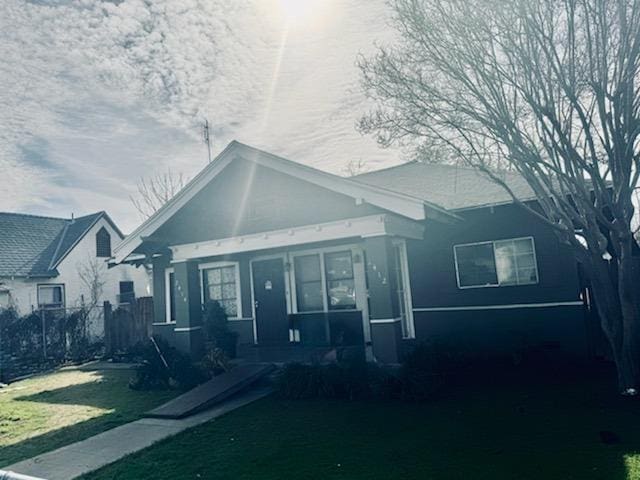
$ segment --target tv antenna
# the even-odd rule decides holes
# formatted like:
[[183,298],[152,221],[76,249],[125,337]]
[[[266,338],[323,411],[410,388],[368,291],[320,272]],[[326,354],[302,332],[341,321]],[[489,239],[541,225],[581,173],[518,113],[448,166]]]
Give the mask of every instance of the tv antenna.
[[211,150],[210,131],[208,119],[205,118],[204,124],[203,127],[203,139],[207,146],[208,156],[208,163],[210,163],[212,159],[211,158]]

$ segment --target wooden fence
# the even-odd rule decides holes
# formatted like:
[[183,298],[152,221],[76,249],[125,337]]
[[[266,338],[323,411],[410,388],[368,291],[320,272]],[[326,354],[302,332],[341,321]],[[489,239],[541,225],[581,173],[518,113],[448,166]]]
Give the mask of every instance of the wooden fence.
[[142,297],[135,299],[134,303],[120,306],[114,309],[109,302],[105,302],[104,307],[105,345],[107,356],[124,352],[129,348],[139,342],[147,340],[152,334],[153,312],[153,297]]

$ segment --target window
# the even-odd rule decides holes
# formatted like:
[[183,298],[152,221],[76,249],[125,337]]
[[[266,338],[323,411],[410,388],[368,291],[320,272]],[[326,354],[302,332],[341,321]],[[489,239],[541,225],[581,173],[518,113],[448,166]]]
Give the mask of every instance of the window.
[[166,322],[175,322],[176,320],[175,275],[173,268],[169,268],[165,270],[165,290],[166,312]]
[[351,251],[340,252],[327,253],[324,255],[325,261],[325,271],[327,282],[327,287],[328,305],[330,310],[337,309],[351,309],[356,307],[354,276]]
[[203,301],[218,301],[229,317],[240,317],[240,297],[238,275],[238,264],[229,264],[208,268],[202,268]]
[[355,284],[352,255],[350,250],[335,252],[327,252],[299,255],[294,256],[294,270],[296,303],[298,312],[308,312],[329,310],[352,309],[356,308]]
[[319,254],[296,256],[294,260],[296,290],[297,308],[299,312],[320,311],[324,310],[321,267]]
[[96,234],[96,257],[111,257],[111,246],[110,235],[103,226]]
[[56,285],[38,285],[38,308],[49,309],[64,308],[64,285],[60,284]]
[[120,304],[132,304],[135,302],[134,283],[133,281],[120,281],[119,284],[119,293],[118,300]]
[[454,246],[454,253],[459,288],[465,288],[491,286],[505,286],[533,284],[538,283],[538,275],[533,237],[523,238]]

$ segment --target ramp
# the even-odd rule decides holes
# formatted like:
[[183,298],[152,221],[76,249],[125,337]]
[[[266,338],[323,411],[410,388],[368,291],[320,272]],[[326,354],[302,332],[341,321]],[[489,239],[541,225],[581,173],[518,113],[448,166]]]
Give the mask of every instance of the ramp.
[[237,366],[228,372],[224,373],[154,409],[145,413],[146,417],[155,418],[178,419],[186,417],[204,410],[222,401],[252,384],[270,373],[275,369],[274,365],[268,364],[246,364]]

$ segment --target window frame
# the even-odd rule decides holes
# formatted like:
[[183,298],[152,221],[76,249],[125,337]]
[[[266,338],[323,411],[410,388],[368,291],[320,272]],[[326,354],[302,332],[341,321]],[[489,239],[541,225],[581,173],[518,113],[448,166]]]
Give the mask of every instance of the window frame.
[[[481,288],[514,287],[536,285],[540,283],[540,277],[534,236],[524,236],[522,237],[518,237],[506,238],[495,240],[457,244],[453,246],[454,260],[456,275],[457,286],[460,290]],[[530,240],[532,248],[536,278],[536,282],[518,283],[500,283],[500,280],[497,268],[498,263],[496,257],[496,243],[511,241],[517,241],[519,240]],[[492,246],[494,266],[495,265],[497,282],[496,284],[474,285],[461,286],[458,260],[457,247],[463,247],[481,245],[487,245],[488,243]]]
[[404,300],[405,308],[405,325],[402,326],[402,333],[403,339],[415,339],[415,325],[413,311],[412,291],[411,286],[408,255],[405,239],[397,239],[392,242],[395,256],[396,250],[399,258],[393,259],[401,262],[398,266],[401,277],[404,285],[403,298],[400,298],[400,293],[398,290],[398,301]]
[[[66,289],[64,283],[55,283],[53,284],[37,284],[37,301],[38,309],[47,310],[66,309]],[[62,302],[61,306],[55,307],[44,307],[40,302],[40,292],[41,288],[51,288],[54,287],[61,287],[61,296]]]
[[[96,258],[111,258],[113,252],[111,240],[111,235],[105,226],[103,226],[95,233],[96,251]],[[99,248],[99,237],[103,232],[106,234],[106,238],[108,247],[108,255],[101,255],[101,252]]]
[[[302,254],[296,254],[291,256],[292,287],[293,303],[293,313],[302,313],[304,314],[326,312],[328,308],[328,299],[325,293],[326,292],[325,281],[326,283],[325,269],[323,264],[324,258],[320,252],[307,252]],[[299,306],[297,294],[299,281],[296,272],[296,258],[317,257],[320,276],[319,282],[321,287],[320,292],[322,303],[322,310],[305,310],[301,311]],[[302,282],[305,283],[316,283],[316,281],[311,282]]]
[[242,305],[241,286],[239,262],[235,261],[219,261],[217,262],[211,262],[200,264],[198,266],[200,282],[201,303],[204,307],[205,303],[205,298],[204,277],[206,270],[218,268],[234,267],[235,282],[236,290],[236,309],[237,315],[228,317],[229,320],[243,319]]
[[[363,307],[359,305],[359,283],[356,264],[354,260],[355,255],[360,255],[363,262],[363,255],[361,250],[351,244],[338,246],[288,252],[289,273],[290,279],[292,314],[306,314],[329,313],[350,312],[363,310]],[[355,305],[353,308],[331,309],[329,304],[325,260],[325,254],[347,252],[351,254],[352,265],[355,296]],[[298,307],[296,275],[295,268],[295,258],[301,256],[309,256],[312,255],[319,255],[321,278],[321,291],[323,302],[323,309],[319,310],[299,311]]]
[[[171,274],[173,274],[175,280],[175,269],[172,267],[165,268],[164,276],[165,275],[165,323],[170,324],[174,324],[177,322],[171,319],[171,287],[170,282]],[[175,285],[174,290],[175,292]]]

